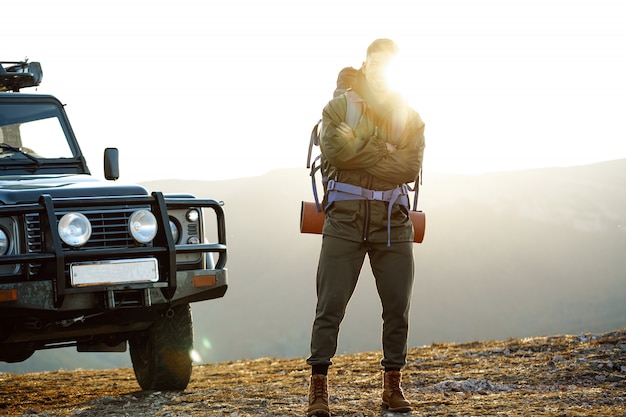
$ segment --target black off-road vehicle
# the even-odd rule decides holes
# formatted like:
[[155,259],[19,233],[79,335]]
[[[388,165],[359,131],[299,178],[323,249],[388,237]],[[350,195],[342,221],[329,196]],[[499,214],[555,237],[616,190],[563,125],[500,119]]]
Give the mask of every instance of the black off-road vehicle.
[[[62,104],[51,95],[19,93],[20,88],[38,86],[43,76],[39,62],[0,62],[0,362],[19,362],[28,359],[36,350],[74,346],[81,352],[112,351],[125,352],[128,344],[137,381],[144,390],[183,390],[189,382],[192,368],[193,329],[189,303],[222,297],[227,288],[225,221],[221,202],[211,199],[199,199],[187,194],[165,195],[159,192],[150,193],[142,186],[117,184],[92,177]],[[117,148],[106,148],[104,152],[104,172],[106,180],[116,180],[119,176]]]

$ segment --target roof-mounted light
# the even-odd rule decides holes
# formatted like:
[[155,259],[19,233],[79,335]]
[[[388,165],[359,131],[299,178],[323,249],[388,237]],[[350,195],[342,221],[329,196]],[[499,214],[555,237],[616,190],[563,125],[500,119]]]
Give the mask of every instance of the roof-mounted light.
[[0,91],[9,91],[18,92],[22,88],[38,86],[41,82],[43,75],[43,73],[39,62],[30,62],[26,61],[0,61]]

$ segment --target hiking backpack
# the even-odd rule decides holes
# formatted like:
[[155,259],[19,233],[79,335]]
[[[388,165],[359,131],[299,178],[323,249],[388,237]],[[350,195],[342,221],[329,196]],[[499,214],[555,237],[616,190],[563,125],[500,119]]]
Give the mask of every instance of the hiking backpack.
[[[321,118],[313,127],[311,131],[308,149],[306,166],[310,171],[311,182],[314,199],[314,203],[302,201],[301,206],[300,228],[302,233],[321,233],[325,216],[324,211],[319,199],[316,175],[320,171],[323,188],[328,183],[328,179],[323,171],[323,155],[320,150],[317,156],[313,157],[313,149],[320,146],[320,139],[322,123]],[[412,210],[409,206],[409,213],[414,229],[414,242],[421,243],[423,239],[425,224],[425,217],[422,211],[417,210],[417,206],[421,179],[421,170],[411,187],[406,185],[409,191],[414,191]],[[352,90],[341,93],[346,95],[347,106],[346,111],[346,123],[355,130],[365,113],[365,104]],[[394,120],[392,133],[398,137],[401,135],[401,128],[403,124],[401,120]]]

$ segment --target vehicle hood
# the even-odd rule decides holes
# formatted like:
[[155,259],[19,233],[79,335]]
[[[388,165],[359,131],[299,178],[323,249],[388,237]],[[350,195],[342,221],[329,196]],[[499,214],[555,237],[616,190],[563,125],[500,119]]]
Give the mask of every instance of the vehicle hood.
[[62,198],[117,196],[147,195],[148,191],[142,186],[131,184],[117,184],[94,178],[89,175],[83,174],[79,175],[50,175],[6,176],[0,177],[0,204],[13,204],[37,202],[40,196],[46,194],[50,195],[54,198]]

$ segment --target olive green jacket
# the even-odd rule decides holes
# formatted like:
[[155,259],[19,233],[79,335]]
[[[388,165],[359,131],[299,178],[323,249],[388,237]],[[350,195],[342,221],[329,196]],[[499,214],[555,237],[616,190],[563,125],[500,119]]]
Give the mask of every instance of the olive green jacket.
[[[322,128],[320,138],[320,145],[323,155],[322,167],[325,178],[358,186],[371,190],[384,191],[416,180],[421,171],[425,143],[424,136],[424,123],[419,115],[398,97],[380,108],[384,110],[376,112],[355,93],[350,91],[331,100],[323,110]],[[355,241],[384,242],[400,242],[413,241],[413,229],[405,206],[394,204],[390,218],[391,228],[388,236],[388,203],[383,201],[350,200],[333,202],[326,212],[323,234]],[[339,134],[338,127],[341,122],[347,122],[348,100],[353,100],[352,105],[361,106],[359,121],[351,123],[356,139],[348,139]],[[393,143],[398,150],[389,153],[385,142]]]

